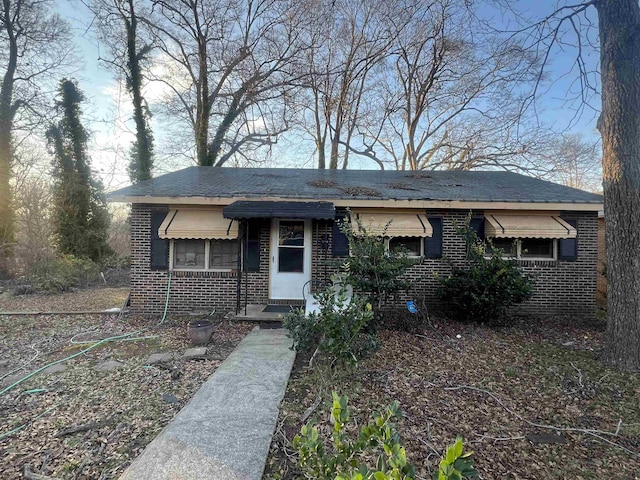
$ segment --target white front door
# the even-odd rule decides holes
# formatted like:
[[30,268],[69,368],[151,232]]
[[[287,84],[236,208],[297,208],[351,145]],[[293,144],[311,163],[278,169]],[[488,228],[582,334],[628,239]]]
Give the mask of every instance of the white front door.
[[311,278],[311,220],[297,220],[273,219],[271,230],[271,256],[270,279],[270,299],[303,299],[303,287]]

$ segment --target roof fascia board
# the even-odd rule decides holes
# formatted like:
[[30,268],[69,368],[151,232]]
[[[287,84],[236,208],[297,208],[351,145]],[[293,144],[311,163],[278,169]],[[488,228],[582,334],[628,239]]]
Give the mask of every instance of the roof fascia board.
[[470,201],[448,200],[388,200],[336,199],[327,198],[317,199],[281,197],[188,197],[136,196],[110,196],[108,202],[113,202],[174,205],[221,205],[225,206],[239,200],[258,201],[277,201],[298,202],[321,201],[334,203],[335,207],[402,208],[439,209],[467,209],[480,210],[484,209],[497,210],[560,210],[583,211],[603,211],[603,203],[557,202],[519,202],[497,201]]

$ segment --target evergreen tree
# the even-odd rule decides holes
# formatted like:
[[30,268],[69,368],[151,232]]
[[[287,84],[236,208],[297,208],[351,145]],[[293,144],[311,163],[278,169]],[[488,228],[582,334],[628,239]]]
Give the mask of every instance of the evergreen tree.
[[81,112],[80,104],[84,100],[84,96],[73,80],[63,79],[60,84],[59,98],[57,106],[61,118],[47,130],[47,138],[54,155],[55,201],[55,225],[58,247],[61,253],[98,261],[111,252],[107,243],[109,219],[103,187],[100,181],[92,176],[87,149],[88,135],[80,120]]

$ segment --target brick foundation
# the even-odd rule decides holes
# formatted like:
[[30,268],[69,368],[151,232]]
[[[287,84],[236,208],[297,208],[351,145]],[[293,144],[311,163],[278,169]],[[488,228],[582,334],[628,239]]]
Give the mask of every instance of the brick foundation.
[[[597,212],[571,212],[571,217],[577,219],[578,241],[578,256],[576,261],[520,262],[525,270],[535,276],[536,282],[534,296],[522,307],[535,313],[592,316],[595,310],[597,247]],[[132,254],[131,277],[131,309],[135,314],[160,315],[164,309],[169,271],[151,270],[150,263],[151,210],[163,206],[140,204],[133,204],[131,218],[131,240]],[[172,279],[169,313],[182,313],[198,310],[236,311],[238,272],[175,272]],[[422,259],[409,269],[408,274],[413,286],[407,295],[402,294],[398,301],[425,296],[429,304],[437,306],[435,294],[438,283],[434,274],[447,276],[450,272],[450,263],[462,265],[466,258],[466,246],[463,239],[455,233],[456,224],[462,224],[468,211],[442,210],[427,213],[443,217],[443,259]],[[331,257],[332,226],[330,222],[320,221],[312,224],[312,277],[315,285],[321,284],[337,271],[342,260]],[[268,303],[270,230],[266,225],[261,232],[260,272],[242,273],[240,304]]]

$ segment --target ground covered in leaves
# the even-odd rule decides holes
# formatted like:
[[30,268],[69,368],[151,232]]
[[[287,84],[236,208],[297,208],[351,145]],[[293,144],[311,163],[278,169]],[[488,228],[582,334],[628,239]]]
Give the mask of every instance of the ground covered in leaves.
[[301,478],[291,441],[300,428],[306,414],[318,422],[326,438],[331,437],[328,416],[331,390],[348,396],[354,422],[359,427],[371,419],[374,413],[397,399],[405,416],[396,424],[420,480],[430,478],[447,446],[459,435],[464,437],[465,447],[475,452],[475,463],[481,479],[640,479],[640,375],[624,374],[600,364],[597,352],[602,342],[603,322],[582,322],[570,319],[523,319],[508,329],[496,329],[447,321],[436,321],[436,328],[427,327],[416,333],[387,330],[380,331],[381,349],[352,371],[333,374],[320,366],[310,369],[307,365],[308,356],[299,355],[288,387],[264,478]]
[[122,307],[129,293],[129,288],[110,287],[85,289],[53,295],[34,294],[26,295],[15,295],[8,290],[0,295],[0,312],[36,312],[99,311]]
[[[11,316],[1,315],[0,320],[0,456],[0,479],[25,478],[24,472],[60,479],[98,479],[117,478],[131,462],[174,416],[250,330],[252,324],[231,324],[220,320],[207,347],[207,355],[197,360],[181,360],[180,356],[189,345],[186,333],[187,318],[169,318],[159,326],[157,320],[114,315],[49,315]],[[127,293],[118,289],[95,289],[57,296],[30,295],[21,306],[41,311],[62,309],[98,309],[120,307]],[[59,372],[44,371],[8,390],[9,385],[47,364],[80,352],[92,344],[85,342],[121,334],[141,329],[134,340],[108,342],[63,363],[65,368]],[[147,365],[148,355],[159,352],[175,353],[175,359],[154,365]],[[108,361],[116,361],[122,364],[113,370],[101,371],[94,367]],[[0,310],[19,311],[16,304],[5,298]]]

